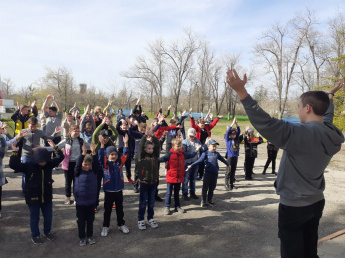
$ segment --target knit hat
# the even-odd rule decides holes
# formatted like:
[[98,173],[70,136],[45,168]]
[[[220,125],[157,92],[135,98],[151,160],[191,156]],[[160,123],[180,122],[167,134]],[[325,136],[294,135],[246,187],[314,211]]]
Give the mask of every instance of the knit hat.
[[47,162],[51,159],[50,156],[51,155],[47,149],[45,148],[37,148],[33,153],[33,163],[36,163]]
[[116,148],[117,147],[112,146],[110,146],[106,148],[106,156],[109,157],[109,155],[113,152],[119,153],[118,152]]

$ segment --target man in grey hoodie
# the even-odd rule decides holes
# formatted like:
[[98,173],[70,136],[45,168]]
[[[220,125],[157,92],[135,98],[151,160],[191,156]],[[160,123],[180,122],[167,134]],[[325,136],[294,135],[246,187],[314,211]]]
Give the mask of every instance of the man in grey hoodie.
[[333,96],[345,83],[338,82],[328,93],[320,91],[312,91],[301,94],[298,104],[298,113],[301,123],[290,123],[270,117],[247,92],[244,86],[247,80],[246,75],[241,80],[235,70],[228,70],[227,75],[227,82],[238,95],[252,124],[261,135],[278,147],[284,150],[280,164],[277,179],[275,183],[276,191],[280,197],[278,226],[279,230],[278,235],[281,241],[281,257],[317,257],[318,227],[325,203],[323,192],[325,188],[324,171],[333,156],[341,149],[341,145],[344,141],[344,137],[341,131],[333,125],[334,108],[333,101]]

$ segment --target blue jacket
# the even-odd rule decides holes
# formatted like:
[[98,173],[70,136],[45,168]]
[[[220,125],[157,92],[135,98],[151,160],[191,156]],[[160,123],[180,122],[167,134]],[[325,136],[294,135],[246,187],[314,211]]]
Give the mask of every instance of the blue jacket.
[[241,132],[240,127],[237,127],[237,131],[235,139],[230,139],[230,132],[232,128],[233,127],[229,127],[225,135],[225,140],[227,149],[226,153],[226,157],[238,157],[239,155],[239,145],[242,140],[241,138],[240,140],[240,134]]
[[[74,172],[75,172],[74,189],[74,194],[77,205],[87,206],[94,205],[96,206],[98,194],[97,179],[97,175],[94,171],[94,165],[91,171],[82,171],[82,163],[84,159],[85,155],[80,155],[77,160]],[[94,155],[92,164],[98,162],[96,155]]]
[[228,166],[230,166],[229,165],[225,159],[217,152],[211,152],[207,150],[206,152],[202,153],[201,157],[195,162],[190,166],[194,166],[204,161],[205,165],[205,173],[219,174],[218,173],[219,170],[218,159],[222,162]]
[[101,148],[99,149],[98,154],[100,166],[102,167],[103,171],[103,190],[106,191],[116,192],[121,191],[124,187],[124,179],[122,170],[122,166],[123,166],[127,158],[127,147],[123,147],[123,155],[116,160],[115,162],[111,162],[106,158],[105,153],[105,149]]

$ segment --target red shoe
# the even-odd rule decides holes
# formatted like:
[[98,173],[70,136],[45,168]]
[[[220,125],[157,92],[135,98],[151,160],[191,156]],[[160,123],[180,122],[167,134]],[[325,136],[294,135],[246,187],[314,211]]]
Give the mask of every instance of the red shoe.
[[133,180],[130,178],[129,177],[128,182],[135,184],[133,183],[135,183],[134,180]]
[[112,207],[112,209],[116,209],[116,205],[114,204]]

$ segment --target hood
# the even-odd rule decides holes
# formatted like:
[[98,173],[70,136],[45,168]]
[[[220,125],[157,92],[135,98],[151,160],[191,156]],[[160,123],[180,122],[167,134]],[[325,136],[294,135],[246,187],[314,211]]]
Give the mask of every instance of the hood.
[[33,163],[37,164],[38,163],[43,162],[47,162],[51,159],[49,151],[45,148],[37,148],[33,153]]
[[322,141],[322,143],[324,147],[327,154],[332,155],[336,154],[341,148],[341,146],[344,142],[344,136],[342,132],[335,126],[333,124],[329,124],[325,123],[326,126],[324,134],[325,134],[325,140]]

